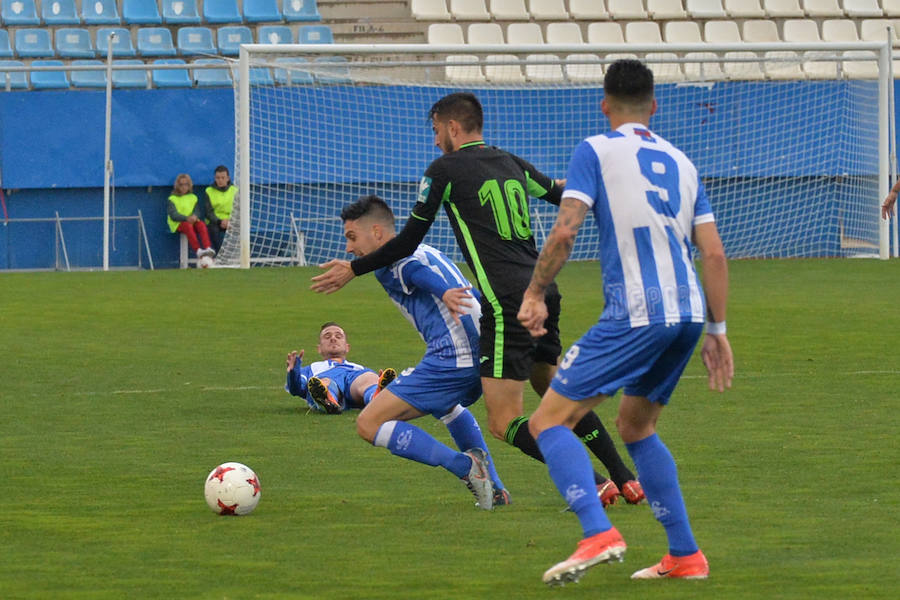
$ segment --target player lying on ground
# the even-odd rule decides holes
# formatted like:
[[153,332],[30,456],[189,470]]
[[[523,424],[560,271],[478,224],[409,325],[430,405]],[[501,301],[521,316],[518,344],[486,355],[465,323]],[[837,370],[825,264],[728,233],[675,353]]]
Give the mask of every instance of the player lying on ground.
[[[452,261],[439,251],[421,243],[413,254],[375,272],[375,276],[402,313],[413,325],[426,343],[426,353],[415,367],[404,370],[364,408],[357,418],[357,430],[360,436],[374,445],[387,448],[392,454],[432,466],[441,466],[463,480],[475,496],[480,509],[490,510],[494,504],[509,505],[510,499],[497,473],[477,421],[467,408],[482,395],[478,363],[480,306],[477,293]],[[345,207],[341,214],[348,251],[356,256],[365,256],[395,236],[393,211],[378,196],[366,196]],[[452,449],[408,421],[430,414],[445,424],[460,451]],[[447,310],[447,302],[458,306],[458,313]]]
[[285,389],[292,395],[304,398],[311,409],[332,414],[339,414],[347,409],[364,407],[385,386],[397,375],[393,369],[386,369],[379,374],[359,364],[346,360],[350,347],[344,330],[335,322],[327,322],[321,326],[317,351],[323,360],[310,363],[307,367],[302,365],[303,350],[290,352],[286,358],[287,375]]

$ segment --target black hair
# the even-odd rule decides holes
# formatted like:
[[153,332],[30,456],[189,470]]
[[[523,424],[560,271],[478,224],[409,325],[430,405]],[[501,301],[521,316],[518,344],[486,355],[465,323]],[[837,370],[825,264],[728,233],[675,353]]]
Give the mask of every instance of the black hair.
[[342,221],[352,220],[354,221],[367,216],[372,216],[384,222],[389,222],[392,227],[394,224],[394,215],[392,211],[385,201],[375,194],[361,197],[356,201],[344,207],[341,212],[341,217]]
[[224,172],[228,173],[230,178],[230,172],[228,168],[224,165],[219,165],[214,169],[214,173],[223,172]]
[[610,65],[604,78],[604,96],[633,105],[649,104],[653,100],[654,90],[653,73],[648,67],[638,60],[634,59],[620,59]]
[[320,328],[320,332],[327,328],[332,326],[336,326],[342,329],[343,329],[338,323],[333,321],[331,321],[324,323]]
[[431,107],[428,115],[430,120],[436,118],[442,121],[452,119],[460,123],[466,133],[481,132],[483,128],[483,110],[480,102],[474,94],[466,92],[458,92],[444,96]]

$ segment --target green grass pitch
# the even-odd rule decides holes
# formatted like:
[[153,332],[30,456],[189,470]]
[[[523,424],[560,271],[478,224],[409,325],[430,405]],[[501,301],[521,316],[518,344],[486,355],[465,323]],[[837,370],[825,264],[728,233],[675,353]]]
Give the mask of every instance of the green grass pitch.
[[[666,550],[665,535],[646,506],[614,506],[608,511],[629,544],[625,564],[596,566],[578,584],[550,591],[539,581],[542,571],[571,552],[581,535],[576,517],[566,513],[544,467],[495,439],[488,442],[515,504],[490,513],[478,511],[465,487],[446,472],[398,459],[356,437],[353,415],[313,415],[283,391],[284,355],[294,348],[313,356],[319,324],[338,319],[349,333],[352,359],[376,368],[412,366],[422,354],[422,342],[369,275],[331,296],[314,295],[307,287],[316,268],[0,275],[0,442],[2,482],[0,598],[345,598],[498,599],[557,598],[896,598],[900,585],[898,416],[900,262],[853,260],[732,261],[728,324],[736,359],[735,387],[724,395],[708,391],[699,357],[695,356],[660,423],[660,431],[675,456],[696,536],[712,565],[709,581],[632,582],[629,573],[655,562]],[[248,518],[217,517],[205,505],[201,488],[209,469],[231,459],[254,467],[263,483],[262,503]],[[596,263],[569,264],[561,274],[563,344],[569,344],[595,320],[602,304]],[[418,423],[440,439],[450,441],[445,429],[430,417]],[[597,410],[613,430],[615,400]],[[529,413],[539,400],[530,392],[525,401]],[[473,410],[484,426],[484,409],[480,401]]]

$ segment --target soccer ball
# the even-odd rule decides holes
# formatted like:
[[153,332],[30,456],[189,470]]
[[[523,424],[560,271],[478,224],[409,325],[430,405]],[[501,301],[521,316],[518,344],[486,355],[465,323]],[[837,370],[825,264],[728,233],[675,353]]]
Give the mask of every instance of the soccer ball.
[[204,491],[206,502],[213,511],[221,515],[246,515],[253,511],[259,502],[261,490],[258,477],[253,470],[243,464],[236,462],[227,462],[218,466],[210,472],[205,481]]
[[214,259],[208,256],[199,257],[197,265],[200,268],[206,269],[214,266]]

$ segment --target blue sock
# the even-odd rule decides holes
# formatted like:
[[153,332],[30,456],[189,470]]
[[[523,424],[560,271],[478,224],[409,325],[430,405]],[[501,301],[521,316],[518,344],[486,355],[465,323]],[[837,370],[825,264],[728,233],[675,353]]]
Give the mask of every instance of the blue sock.
[[478,447],[484,450],[488,459],[488,469],[490,477],[496,490],[506,489],[499,477],[480,428],[476,420],[469,410],[457,404],[452,411],[441,418],[451,435],[458,448],[463,451]]
[[371,401],[372,397],[377,390],[377,384],[373,384],[366,389],[363,394],[364,405],[368,405]]
[[640,441],[625,445],[637,468],[639,480],[655,517],[664,527],[668,538],[670,553],[674,556],[685,556],[695,553],[698,549],[692,533],[678,481],[676,464],[670,452],[656,433]]
[[612,525],[605,513],[598,497],[590,460],[582,442],[566,427],[559,425],[543,431],[536,440],[539,448],[549,469],[550,476],[560,493],[578,517],[583,529],[585,538],[611,529]]
[[388,421],[381,425],[375,437],[374,445],[387,448],[392,454],[431,466],[442,466],[460,478],[468,475],[472,463],[470,458],[464,454],[456,451],[435,439],[428,433],[413,425],[400,421]]

